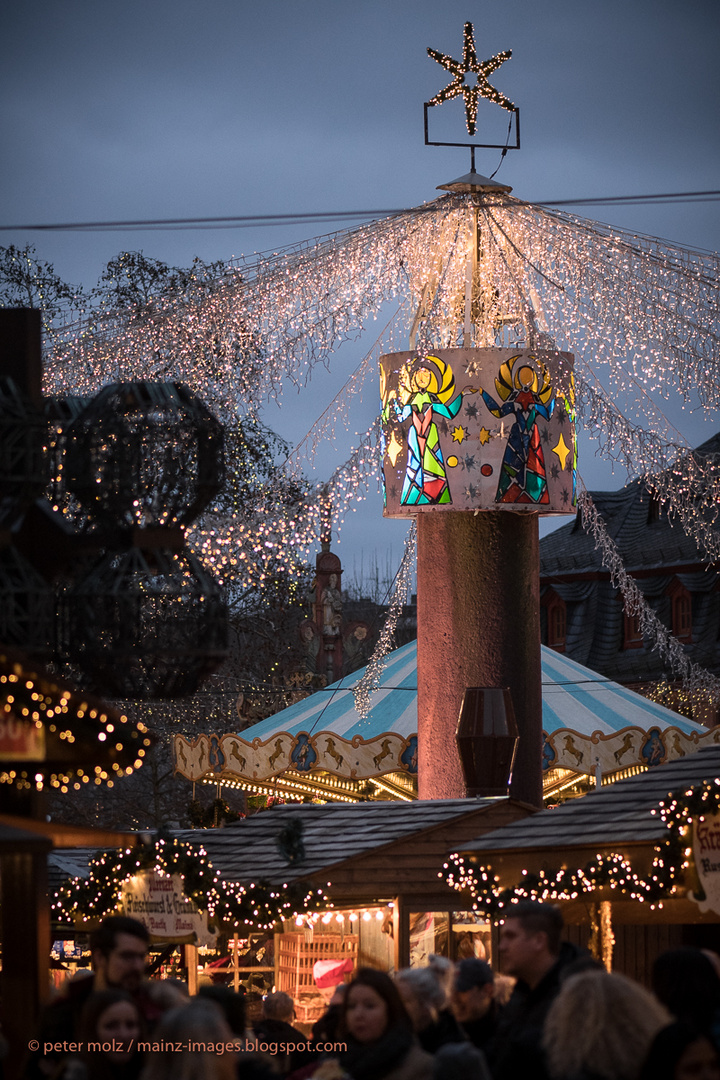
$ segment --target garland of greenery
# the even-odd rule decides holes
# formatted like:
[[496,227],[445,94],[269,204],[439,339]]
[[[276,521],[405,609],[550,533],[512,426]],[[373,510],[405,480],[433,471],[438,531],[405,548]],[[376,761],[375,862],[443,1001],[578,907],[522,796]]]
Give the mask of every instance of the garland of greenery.
[[500,879],[489,866],[479,865],[457,853],[452,854],[439,875],[453,891],[470,893],[473,910],[491,917],[499,914],[510,905],[524,899],[543,901],[573,900],[607,887],[626,898],[648,903],[651,910],[660,909],[689,866],[691,857],[690,830],[693,823],[720,810],[720,779],[714,779],[669,795],[650,813],[659,816],[668,829],[668,836],[655,846],[651,870],[645,878],[635,871],[630,861],[618,853],[599,854],[575,870],[568,867],[531,873],[524,871],[521,881],[513,886],[500,888]]
[[327,894],[320,888],[310,890],[293,883],[284,883],[281,888],[262,882],[255,882],[246,887],[237,882],[223,880],[213,867],[205,850],[176,839],[159,836],[150,842],[130,848],[98,851],[90,861],[88,877],[74,877],[59,888],[52,906],[59,922],[95,921],[117,912],[122,883],[139,873],[150,871],[162,876],[179,875],[185,896],[208,914],[210,921],[237,929],[245,925],[267,930],[280,921],[329,904]]

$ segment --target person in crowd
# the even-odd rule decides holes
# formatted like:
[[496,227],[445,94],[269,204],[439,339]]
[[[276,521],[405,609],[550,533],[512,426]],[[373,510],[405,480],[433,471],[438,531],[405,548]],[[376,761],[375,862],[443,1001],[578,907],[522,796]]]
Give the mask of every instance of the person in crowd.
[[[143,1022],[137,1003],[130,993],[124,990],[108,989],[94,992],[86,1001],[81,1015],[79,1032],[82,1049],[81,1056],[87,1067],[88,1080],[136,1080],[143,1066],[143,1056],[138,1045],[144,1034]],[[92,1044],[99,1045],[104,1049],[92,1051]]]
[[466,1041],[465,1036],[451,1011],[447,1007],[447,995],[444,983],[434,969],[443,974],[442,969],[436,964],[424,967],[403,969],[396,974],[395,981],[402,1000],[409,1015],[421,1047],[429,1053],[434,1054],[445,1044]]
[[342,1014],[342,1005],[347,988],[347,984],[341,982],[334,990],[325,1012],[313,1025],[311,1031],[311,1042],[316,1043],[333,1041],[337,1038],[337,1034]]
[[197,1000],[215,1004],[222,1012],[232,1032],[241,1039],[249,1038],[253,1035],[247,1028],[245,996],[229,987],[213,984],[204,984],[198,990]]
[[157,1009],[162,1013],[186,1003],[190,1000],[186,984],[176,979],[157,979],[148,981],[147,990],[147,995]]
[[661,1030],[656,1036],[651,1046],[640,1074],[640,1080],[720,1080],[720,1061],[716,1046],[708,1036],[686,1021],[676,1021]]
[[675,1018],[688,1021],[695,1027],[711,1035],[716,1044],[720,1046],[720,979],[711,960],[705,952],[692,946],[665,951],[655,961],[652,971],[652,985],[654,993]]
[[220,1008],[210,1001],[196,1000],[166,1012],[155,1029],[140,1080],[235,1080],[243,1074],[238,1071],[239,1051],[231,1049],[233,1045],[240,1046],[237,1036],[232,1032]]
[[58,997],[48,1005],[41,1015],[37,1039],[40,1049],[28,1059],[23,1074],[24,1080],[37,1080],[51,1075],[59,1058],[43,1057],[42,1048],[45,1044],[79,1040],[80,1019],[84,1005],[93,992],[110,989],[121,989],[132,995],[147,1027],[152,1027],[162,1011],[151,999],[145,974],[149,942],[149,933],[140,921],[124,916],[110,916],[102,921],[90,938],[93,975],[67,982]]
[[384,972],[362,967],[348,986],[343,1003],[338,1038],[344,1042],[344,1049],[290,1075],[290,1080],[404,1080],[432,1080],[433,1058],[418,1046],[410,1019],[392,979]]
[[78,1029],[77,1050],[65,1056],[52,1073],[53,1080],[137,1080],[143,1065],[143,1056],[139,1044],[143,1036],[142,1020],[136,1003],[128,992],[118,989],[108,989],[94,992],[89,996],[83,1008]]
[[517,979],[511,997],[499,1014],[495,1033],[485,1048],[493,1080],[547,1080],[547,1072],[542,1045],[543,1028],[549,1008],[559,992],[561,972],[564,966],[578,958],[578,949],[561,941],[563,922],[559,907],[527,900],[511,906],[500,929],[498,951],[501,970]]
[[308,1063],[309,1055],[306,1036],[298,1029],[292,1026],[292,1022],[295,1018],[295,1006],[291,996],[283,992],[276,992],[267,995],[263,1000],[262,1017],[254,1026],[254,1033],[257,1039],[264,1042],[277,1044],[282,1043],[293,1048],[276,1057],[277,1066],[282,1075],[295,1071]]
[[658,1032],[668,1024],[670,1018],[666,1009],[648,990],[623,975],[595,970],[586,970],[565,979],[547,1014],[543,1034],[548,1070],[553,1080],[637,1080],[651,1044]]
[[498,1011],[494,993],[494,974],[489,964],[479,958],[467,958],[459,961],[456,967],[451,1000],[453,1014],[467,1038],[478,1048],[484,1050],[494,1035],[496,1030]]
[[461,1043],[449,1043],[440,1048],[434,1057],[434,1065],[433,1080],[491,1080],[485,1057],[480,1049],[468,1042]]

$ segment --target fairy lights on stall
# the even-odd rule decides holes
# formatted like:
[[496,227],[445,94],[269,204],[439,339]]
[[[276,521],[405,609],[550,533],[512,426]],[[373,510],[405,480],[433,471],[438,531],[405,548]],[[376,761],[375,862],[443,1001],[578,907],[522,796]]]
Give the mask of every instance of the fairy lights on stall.
[[565,867],[533,873],[523,870],[521,879],[513,885],[502,886],[500,877],[491,866],[478,864],[472,858],[453,853],[439,874],[450,888],[470,895],[473,909],[487,915],[497,915],[507,911],[511,905],[525,899],[544,901],[572,901],[602,891],[608,890],[621,898],[648,904],[650,910],[661,909],[664,901],[681,885],[691,864],[690,832],[692,824],[720,811],[720,777],[668,795],[650,814],[659,816],[668,829],[668,836],[655,846],[650,871],[644,875],[635,870],[630,860],[620,853],[598,853],[581,867]]
[[325,890],[286,882],[281,887],[255,881],[246,886],[238,882],[225,879],[215,870],[203,846],[197,848],[176,838],[157,837],[149,843],[119,850],[99,852],[90,860],[88,877],[77,876],[65,883],[56,893],[52,906],[58,921],[84,923],[100,919],[118,911],[123,883],[144,871],[167,877],[179,876],[185,896],[194,902],[214,922],[233,929],[250,926],[260,929],[270,929],[279,921],[295,918],[319,907],[327,907],[330,902]]

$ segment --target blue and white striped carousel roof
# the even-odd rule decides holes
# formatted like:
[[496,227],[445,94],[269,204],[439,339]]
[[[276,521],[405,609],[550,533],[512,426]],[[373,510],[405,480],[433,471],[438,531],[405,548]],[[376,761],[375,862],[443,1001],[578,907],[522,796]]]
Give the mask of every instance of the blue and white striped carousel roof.
[[[245,730],[242,738],[266,740],[280,733],[289,734],[331,732],[348,740],[357,735],[368,741],[390,731],[406,738],[417,732],[417,647],[414,641],[388,654],[378,690],[371,697],[371,708],[366,720],[357,712],[352,690],[366,671],[361,669]],[[561,728],[588,737],[597,732],[611,735],[630,727],[643,729],[673,727],[687,735],[708,733],[706,728],[612,681],[544,645],[541,649],[543,729],[548,737]]]

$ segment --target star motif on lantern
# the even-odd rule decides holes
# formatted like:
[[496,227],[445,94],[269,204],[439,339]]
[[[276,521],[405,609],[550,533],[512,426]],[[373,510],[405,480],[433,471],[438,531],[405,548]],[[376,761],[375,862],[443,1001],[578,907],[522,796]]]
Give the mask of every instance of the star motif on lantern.
[[391,439],[387,447],[387,454],[394,468],[395,467],[397,458],[402,449],[402,443],[397,440],[394,430],[391,435]]
[[468,434],[467,430],[461,426],[456,426],[452,432],[452,440],[461,444]]
[[482,446],[489,442],[491,435],[490,431],[487,428],[483,427],[479,430],[478,438]]
[[[513,55],[510,50],[504,51],[483,62],[478,61],[474,40],[473,26],[469,22],[464,25],[463,58],[461,62],[430,48],[427,49],[428,55],[453,75],[453,80],[427,103],[431,107],[462,95],[464,99],[467,129],[470,135],[475,135],[477,119],[478,98],[483,97],[511,112],[515,112],[515,105],[488,82],[488,77]],[[469,77],[473,75],[478,76],[474,85]]]
[[566,460],[570,452],[570,448],[565,443],[562,433],[557,444],[554,448],[553,446],[553,451],[560,460],[562,469],[565,469],[566,464]]

